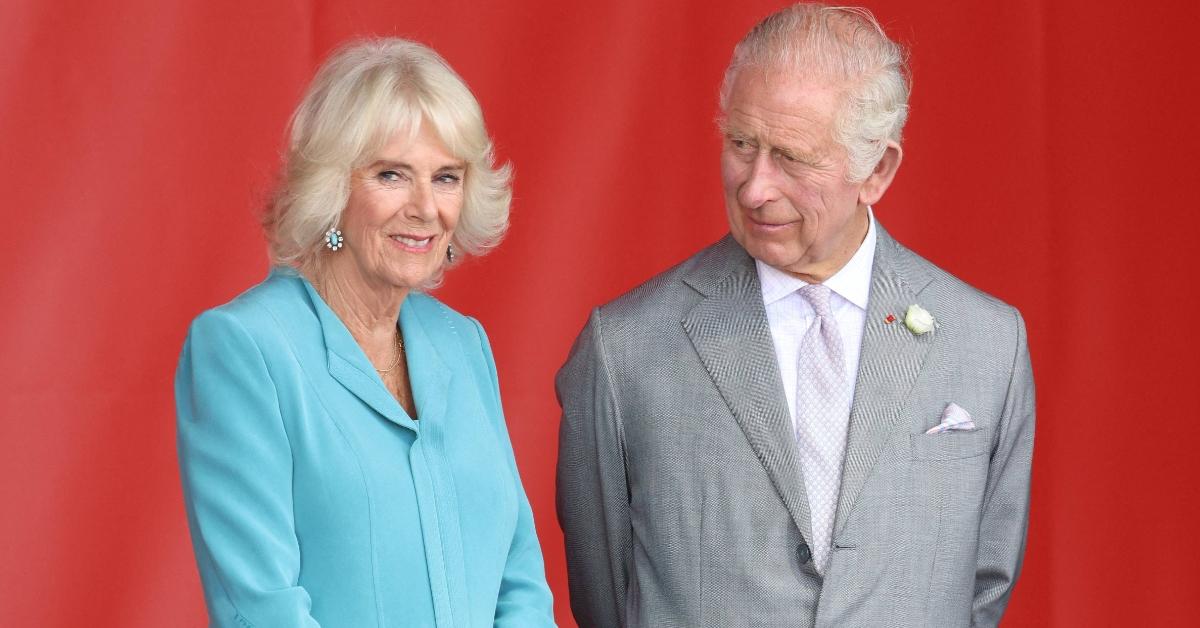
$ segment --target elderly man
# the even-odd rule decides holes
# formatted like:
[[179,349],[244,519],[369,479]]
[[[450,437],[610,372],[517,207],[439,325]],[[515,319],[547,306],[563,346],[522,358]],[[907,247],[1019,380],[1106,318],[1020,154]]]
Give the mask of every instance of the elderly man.
[[737,45],[721,91],[722,173],[730,235],[593,313],[556,381],[563,412],[558,469],[558,509],[566,540],[572,609],[581,626],[986,626],[997,625],[1019,571],[1025,541],[1034,422],[1034,392],[1023,319],[1015,309],[966,285],[893,240],[872,213],[902,163],[900,138],[907,111],[908,85],[903,53],[865,10],[798,4],[767,17]]

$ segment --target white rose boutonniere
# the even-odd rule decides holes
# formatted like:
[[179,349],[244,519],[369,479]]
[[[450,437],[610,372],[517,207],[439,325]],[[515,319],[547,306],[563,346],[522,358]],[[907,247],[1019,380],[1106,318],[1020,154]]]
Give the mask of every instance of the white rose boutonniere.
[[936,323],[932,314],[917,304],[912,304],[908,308],[905,314],[904,321],[906,327],[915,335],[922,335],[934,329]]

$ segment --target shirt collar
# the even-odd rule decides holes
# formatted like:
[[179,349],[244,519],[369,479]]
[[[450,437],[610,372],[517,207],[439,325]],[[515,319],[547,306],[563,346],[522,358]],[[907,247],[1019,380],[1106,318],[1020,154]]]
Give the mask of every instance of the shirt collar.
[[[868,207],[868,230],[866,236],[853,256],[845,265],[823,283],[835,293],[864,311],[867,307],[877,234],[872,208]],[[760,281],[764,302],[768,305],[789,295],[808,283],[756,259],[755,262]]]

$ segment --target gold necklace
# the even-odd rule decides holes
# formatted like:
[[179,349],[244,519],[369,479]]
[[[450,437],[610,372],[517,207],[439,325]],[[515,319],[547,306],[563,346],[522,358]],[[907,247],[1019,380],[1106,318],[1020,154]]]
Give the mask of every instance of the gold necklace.
[[385,374],[395,369],[399,364],[404,348],[403,342],[400,336],[399,331],[396,334],[396,348],[395,357],[392,363],[388,368],[384,369],[375,368],[376,371],[381,374]]

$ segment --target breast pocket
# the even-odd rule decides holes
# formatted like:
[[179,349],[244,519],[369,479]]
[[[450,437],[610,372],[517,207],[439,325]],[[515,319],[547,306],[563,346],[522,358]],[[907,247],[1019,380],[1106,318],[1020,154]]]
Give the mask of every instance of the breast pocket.
[[992,443],[992,428],[980,428],[972,430],[954,430],[936,434],[910,434],[911,456],[913,460],[950,460],[970,458],[984,455],[990,452]]

